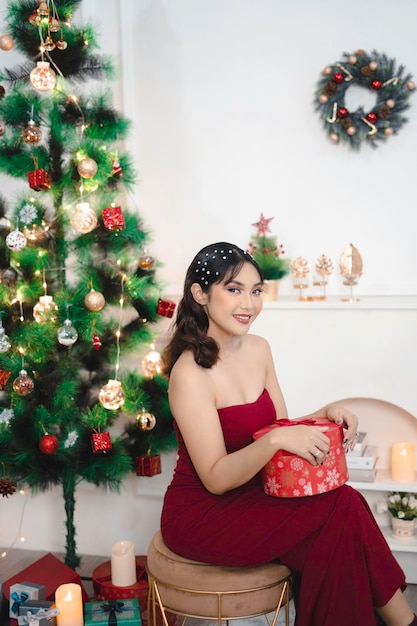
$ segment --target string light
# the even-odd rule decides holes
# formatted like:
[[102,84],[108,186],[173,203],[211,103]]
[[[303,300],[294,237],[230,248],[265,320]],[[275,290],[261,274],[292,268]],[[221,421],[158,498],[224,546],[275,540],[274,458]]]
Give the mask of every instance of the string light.
[[14,546],[18,542],[24,542],[25,538],[22,534],[22,530],[24,518],[25,509],[28,501],[29,501],[28,494],[22,487],[18,493],[26,498],[25,499],[23,504],[19,522],[17,532],[15,537],[11,544],[0,554],[0,558],[5,558],[10,552]]

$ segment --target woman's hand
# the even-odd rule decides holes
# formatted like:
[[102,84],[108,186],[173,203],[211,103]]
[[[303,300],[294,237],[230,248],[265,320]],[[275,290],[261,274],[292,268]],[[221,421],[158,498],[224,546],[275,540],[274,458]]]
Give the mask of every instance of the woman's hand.
[[343,444],[347,450],[353,450],[357,440],[358,422],[357,416],[347,409],[339,405],[329,405],[327,408],[327,418],[337,424],[342,425],[346,430]]
[[274,440],[274,445],[277,445],[277,449],[285,450],[304,458],[315,466],[320,465],[326,460],[330,445],[330,440],[325,434],[328,428],[327,426],[318,426],[296,425],[296,420],[294,420],[294,425],[270,430],[270,435]]

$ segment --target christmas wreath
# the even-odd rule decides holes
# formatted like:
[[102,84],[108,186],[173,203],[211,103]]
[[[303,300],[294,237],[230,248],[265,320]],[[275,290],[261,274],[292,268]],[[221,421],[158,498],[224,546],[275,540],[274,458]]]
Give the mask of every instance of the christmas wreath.
[[[395,60],[373,51],[369,54],[360,48],[353,54],[344,53],[341,61],[325,67],[322,73],[322,78],[318,81],[315,97],[315,103],[330,139],[335,143],[342,141],[346,142],[353,148],[358,149],[365,140],[376,148],[377,143],[398,132],[407,120],[402,113],[410,106],[408,100],[415,87],[411,74],[407,74],[403,66],[396,67]],[[349,111],[345,105],[346,92],[353,83],[376,93],[376,105],[366,112],[361,105],[356,111]]]

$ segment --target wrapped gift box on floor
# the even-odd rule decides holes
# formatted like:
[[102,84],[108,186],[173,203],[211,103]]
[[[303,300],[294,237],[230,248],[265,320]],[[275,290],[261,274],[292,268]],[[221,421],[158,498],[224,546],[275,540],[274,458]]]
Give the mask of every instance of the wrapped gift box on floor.
[[114,624],[126,626],[141,626],[141,619],[138,599],[117,600],[108,602],[87,602],[85,605],[85,626],[92,626],[96,624]]
[[45,597],[45,585],[27,582],[22,582],[20,583],[15,583],[10,586],[10,599],[9,616],[12,618],[17,618],[19,614],[19,607],[28,600],[43,600]]
[[89,601],[88,595],[84,589],[81,582],[80,576],[56,557],[50,553],[48,553],[23,570],[4,582],[4,593],[7,600],[10,600],[10,590],[11,586],[27,580],[38,585],[43,585],[45,589],[44,599],[48,600],[55,601],[55,591],[60,584],[69,583],[75,583],[81,586],[83,602]]
[[324,433],[330,440],[330,448],[329,453],[322,465],[315,466],[305,459],[284,450],[278,450],[262,470],[263,486],[266,494],[277,497],[300,497],[314,495],[330,491],[344,484],[349,478],[345,452],[343,446],[343,427],[322,417],[317,419],[291,420],[278,420],[273,424],[258,431],[252,436],[256,440],[274,428],[281,427],[291,427],[302,424],[313,426],[325,426],[329,429]]
[[[27,624],[30,624],[30,616],[38,616],[36,623],[36,626],[56,626],[56,619],[53,601],[41,600],[28,600],[19,606],[19,613],[18,622],[19,626]],[[46,615],[40,619],[39,619],[40,615]]]
[[134,585],[123,587],[119,587],[112,584],[111,567],[111,561],[107,561],[95,568],[92,575],[94,595],[95,600],[110,601],[130,599],[136,598],[139,602],[142,610],[146,610],[149,585],[145,568],[146,562],[146,556],[136,556],[136,574],[137,580]]

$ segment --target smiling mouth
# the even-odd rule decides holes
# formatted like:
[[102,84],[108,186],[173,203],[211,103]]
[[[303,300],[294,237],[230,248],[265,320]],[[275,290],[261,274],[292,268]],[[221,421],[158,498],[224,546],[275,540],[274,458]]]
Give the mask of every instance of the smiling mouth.
[[251,319],[252,316],[250,315],[234,315],[234,318],[238,321],[244,323],[248,323]]

